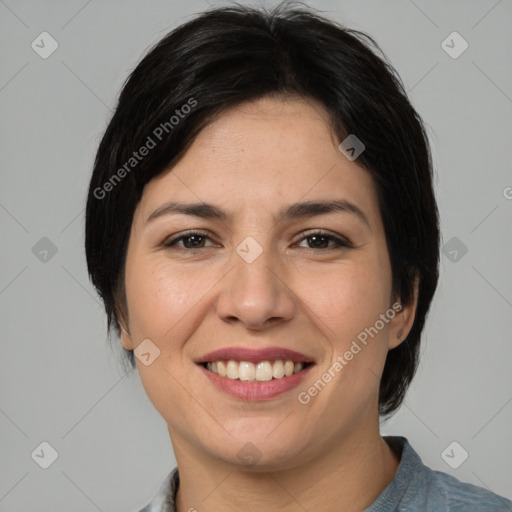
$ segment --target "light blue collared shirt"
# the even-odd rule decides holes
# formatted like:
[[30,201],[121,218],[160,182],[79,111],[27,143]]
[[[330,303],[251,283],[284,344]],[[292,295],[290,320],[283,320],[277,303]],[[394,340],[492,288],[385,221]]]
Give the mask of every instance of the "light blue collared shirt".
[[[443,472],[432,470],[424,465],[420,457],[404,437],[389,437],[384,438],[389,445],[394,445],[401,454],[401,461],[393,479],[380,495],[374,503],[362,512],[512,512],[512,501],[481,487],[459,481],[454,477]],[[166,478],[149,504],[139,512],[176,512],[176,495],[179,485],[179,475],[176,467]]]

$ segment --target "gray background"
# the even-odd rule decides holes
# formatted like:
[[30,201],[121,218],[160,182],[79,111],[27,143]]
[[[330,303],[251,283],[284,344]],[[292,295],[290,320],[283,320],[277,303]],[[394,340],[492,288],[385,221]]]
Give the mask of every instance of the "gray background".
[[[147,502],[175,463],[165,424],[146,397],[136,373],[126,375],[119,361],[120,345],[110,349],[106,341],[104,312],[88,281],[83,246],[84,209],[87,186],[96,149],[124,79],[148,48],[168,31],[208,6],[204,0],[175,3],[168,1],[28,1],[0,0],[1,230],[0,305],[2,346],[0,362],[0,432],[1,444],[0,511],[135,511]],[[316,1],[310,3],[335,19],[374,36],[402,76],[412,100],[428,126],[438,176],[436,182],[446,254],[442,256],[440,284],[426,328],[419,371],[400,413],[381,427],[384,434],[406,435],[428,465],[512,498],[512,375],[512,270],[512,175],[509,155],[512,129],[511,0],[453,1],[400,0]],[[43,30],[49,32],[60,46],[48,59],[41,58],[30,46]],[[45,471],[30,456],[43,440],[49,442],[60,455]],[[454,60],[440,45],[455,30],[470,44],[468,50]],[[440,454],[455,440],[470,456],[456,469],[450,468]],[[461,460],[461,447],[449,452],[453,461]]]

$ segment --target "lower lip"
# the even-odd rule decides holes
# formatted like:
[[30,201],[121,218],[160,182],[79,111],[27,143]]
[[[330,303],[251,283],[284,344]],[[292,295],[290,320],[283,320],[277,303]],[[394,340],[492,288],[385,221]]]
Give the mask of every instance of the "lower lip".
[[221,376],[208,370],[199,364],[199,367],[215,386],[222,391],[230,395],[240,399],[253,401],[260,400],[265,400],[273,398],[296,387],[302,380],[313,366],[311,365],[299,372],[290,376],[264,382],[254,381],[248,382]]

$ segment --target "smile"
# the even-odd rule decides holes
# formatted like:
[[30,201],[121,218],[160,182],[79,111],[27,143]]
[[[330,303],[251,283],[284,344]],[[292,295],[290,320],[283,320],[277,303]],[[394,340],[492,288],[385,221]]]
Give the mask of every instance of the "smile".
[[242,400],[267,400],[278,396],[296,387],[309,372],[314,365],[313,359],[303,354],[288,349],[277,347],[269,347],[261,349],[251,349],[244,347],[231,347],[211,352],[194,361],[212,385],[222,392]]
[[282,347],[272,346],[263,348],[245,347],[238,346],[221,348],[197,358],[195,362],[209,383],[215,388],[223,393],[242,400],[270,400],[298,386],[315,365],[314,358],[302,353]]
[[279,360],[271,361],[266,360],[255,363],[247,361],[237,361],[233,360],[225,361],[221,360],[204,363],[204,367],[208,370],[222,377],[226,377],[230,379],[251,382],[257,381],[262,382],[267,382],[272,380],[285,378],[302,371],[306,363],[298,362],[295,363],[291,360]]

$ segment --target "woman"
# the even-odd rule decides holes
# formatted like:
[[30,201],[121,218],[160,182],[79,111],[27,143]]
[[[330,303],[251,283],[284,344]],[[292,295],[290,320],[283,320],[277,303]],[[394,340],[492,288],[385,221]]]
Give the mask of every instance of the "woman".
[[421,120],[411,105],[393,68],[374,52],[376,44],[366,35],[344,28],[305,9],[283,5],[270,12],[244,7],[214,9],[175,29],[154,47],[131,74],[98,150],[87,203],[86,249],[89,273],[104,302],[110,326],[116,330],[132,365],[137,368],[148,396],[167,424],[177,464],[145,511],[316,510],[327,511],[444,510],[512,510],[510,500],[427,468],[404,437],[381,437],[378,422],[398,409],[416,369],[421,333],[438,281],[439,231],[429,146]]

